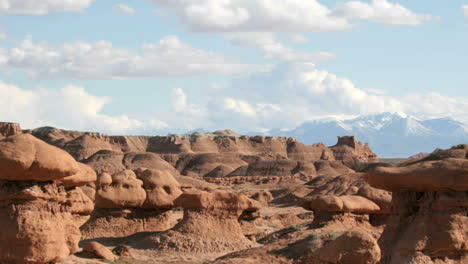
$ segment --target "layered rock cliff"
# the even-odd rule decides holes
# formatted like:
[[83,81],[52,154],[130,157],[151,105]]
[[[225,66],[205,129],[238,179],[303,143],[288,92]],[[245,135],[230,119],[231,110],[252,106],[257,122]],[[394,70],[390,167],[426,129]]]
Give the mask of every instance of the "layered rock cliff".
[[337,144],[332,147],[327,147],[322,143],[311,145],[305,145],[292,138],[256,136],[242,136],[228,130],[211,133],[202,133],[198,132],[188,135],[146,136],[109,136],[96,133],[69,131],[47,127],[27,131],[38,138],[67,151],[74,157],[90,165],[99,172],[103,171],[112,172],[124,169],[133,169],[139,167],[158,168],[165,167],[169,170],[174,167],[180,174],[189,176],[213,178],[244,176],[301,176],[312,177],[318,175],[326,168],[333,169],[339,167],[338,163],[346,165],[345,167],[356,169],[356,164],[374,162],[378,160],[377,155],[371,151],[367,144],[362,144],[353,137],[340,137]]

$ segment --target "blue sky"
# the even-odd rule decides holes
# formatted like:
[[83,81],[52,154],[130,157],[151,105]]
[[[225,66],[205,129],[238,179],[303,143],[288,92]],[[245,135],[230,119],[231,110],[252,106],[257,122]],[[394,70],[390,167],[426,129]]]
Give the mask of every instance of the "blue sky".
[[0,119],[19,122],[26,127],[50,125],[71,129],[100,131],[113,134],[123,133],[138,134],[176,132],[202,127],[209,130],[229,128],[242,132],[294,127],[305,121],[331,116],[342,118],[384,112],[403,112],[421,119],[448,116],[468,122],[468,75],[466,71],[468,39],[468,1],[401,1],[379,0],[364,1],[286,0],[147,0],[97,1],[89,0],[63,1],[5,0],[0,5],[0,68]]

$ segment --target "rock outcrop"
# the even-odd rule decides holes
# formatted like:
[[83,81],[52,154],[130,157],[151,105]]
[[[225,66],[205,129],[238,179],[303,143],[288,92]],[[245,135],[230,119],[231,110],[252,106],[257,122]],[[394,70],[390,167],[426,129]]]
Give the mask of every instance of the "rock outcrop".
[[6,137],[22,134],[22,131],[20,126],[18,123],[0,122],[0,139],[2,139]]
[[162,231],[171,228],[176,222],[176,218],[171,210],[174,206],[174,201],[182,192],[179,184],[167,170],[157,170],[140,168],[134,171],[130,170],[124,170],[111,174],[103,172],[98,175],[95,198],[96,209],[91,218],[82,228],[83,235],[87,238],[104,237],[116,237],[125,236],[144,231]]
[[378,168],[366,174],[365,179],[374,187],[392,191],[392,211],[379,242],[382,253],[381,263],[385,264],[448,263],[468,263],[468,179],[468,159],[445,158],[431,161],[432,157],[405,167],[397,168]]
[[310,259],[307,263],[335,263],[358,264],[376,264],[380,260],[381,252],[376,240],[368,233],[357,228],[356,230],[346,231],[337,238],[311,254]]
[[225,252],[230,252],[247,248],[254,246],[255,244],[244,236],[242,229],[238,221],[239,216],[246,212],[254,212],[260,209],[261,205],[256,201],[251,199],[244,195],[225,191],[217,191],[212,193],[195,190],[191,190],[185,192],[174,201],[175,206],[184,208],[184,217],[175,227],[167,231],[149,238],[152,247],[162,251],[176,251],[187,252],[193,254],[219,254]]
[[301,177],[309,180],[316,175],[324,175],[332,172],[338,174],[344,171],[350,171],[362,163],[377,162],[377,157],[368,146],[356,141],[354,137],[340,137],[336,145],[329,148],[322,143],[311,145],[305,145],[292,138],[256,136],[241,136],[231,131],[217,131],[213,133],[201,133],[197,132],[190,135],[146,136],[108,136],[97,133],[83,133],[46,127],[29,131],[33,135],[65,150],[78,160],[82,160],[99,172],[106,172],[113,173],[123,169],[135,169],[141,167],[159,169],[164,166],[169,169],[174,168],[182,175],[197,177],[204,177],[212,179],[227,177]]
[[300,202],[301,206],[306,209],[314,212],[314,219],[312,225],[313,228],[321,228],[329,226],[332,228],[344,229],[356,227],[371,228],[369,216],[371,214],[378,214],[381,210],[379,206],[373,202],[361,196],[353,195],[333,196],[335,195],[323,195],[321,196],[307,196]]
[[78,243],[80,236],[79,226],[86,221],[93,210],[94,204],[80,189],[76,187],[96,180],[96,173],[85,165],[77,162],[67,153],[40,140],[29,134],[21,134],[8,137],[0,141],[0,222],[3,227],[0,233],[0,262],[27,263],[41,263],[58,262],[79,250]]
[[356,140],[354,136],[343,136],[338,138],[338,143],[334,146],[330,147],[333,152],[336,160],[341,160],[349,167],[354,168],[358,166],[362,162],[378,162],[378,158],[376,154],[372,152],[368,144],[363,144]]

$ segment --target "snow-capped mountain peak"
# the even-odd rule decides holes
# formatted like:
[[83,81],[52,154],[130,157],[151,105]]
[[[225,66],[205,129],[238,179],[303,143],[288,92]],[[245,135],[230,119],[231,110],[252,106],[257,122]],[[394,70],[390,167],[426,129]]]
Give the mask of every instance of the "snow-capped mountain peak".
[[360,116],[355,118],[344,120],[330,118],[310,121],[304,123],[294,129],[288,131],[272,130],[262,134],[278,136],[282,136],[297,137],[302,143],[310,144],[321,142],[331,145],[336,143],[336,136],[353,135],[357,136],[358,140],[370,143],[371,148],[378,154],[383,157],[406,157],[419,152],[430,152],[437,148],[447,148],[457,144],[468,142],[468,125],[448,117],[442,118],[423,120],[401,113],[386,113],[388,112],[374,115]]

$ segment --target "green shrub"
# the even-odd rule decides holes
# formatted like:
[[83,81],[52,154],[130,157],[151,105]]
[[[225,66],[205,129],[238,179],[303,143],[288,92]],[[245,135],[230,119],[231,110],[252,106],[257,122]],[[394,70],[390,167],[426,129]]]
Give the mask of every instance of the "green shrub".
[[458,144],[460,145],[453,146],[452,149],[467,149],[468,148],[468,144]]
[[340,236],[341,236],[341,233],[337,232],[331,232],[327,234],[322,238],[325,240],[334,240]]
[[299,225],[290,225],[288,229],[292,232],[297,231],[303,226]]
[[319,234],[315,232],[311,233],[307,235],[307,239],[313,241],[313,240],[317,240],[317,239],[321,238],[320,234]]

